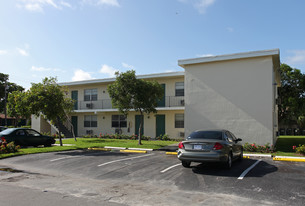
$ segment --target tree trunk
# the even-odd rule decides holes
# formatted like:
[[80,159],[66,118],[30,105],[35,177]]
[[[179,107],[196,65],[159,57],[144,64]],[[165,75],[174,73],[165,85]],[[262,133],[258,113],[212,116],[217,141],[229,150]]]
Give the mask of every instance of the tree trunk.
[[138,145],[142,145],[141,140],[141,131],[143,123],[143,118],[144,120],[143,116],[143,112],[141,111],[140,110],[141,115],[140,119],[140,123],[138,135]]

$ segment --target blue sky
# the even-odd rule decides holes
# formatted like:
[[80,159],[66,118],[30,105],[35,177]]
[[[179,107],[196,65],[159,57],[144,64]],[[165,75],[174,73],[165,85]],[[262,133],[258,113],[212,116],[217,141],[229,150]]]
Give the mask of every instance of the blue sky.
[[182,59],[213,55],[217,55],[260,50],[280,48],[281,63],[286,63],[305,72],[305,1],[297,0],[133,0],[6,0],[0,2],[0,72],[10,75],[9,81],[29,88],[32,82],[40,82],[46,76],[57,77],[59,82],[113,77],[115,70],[122,72],[131,69],[135,69],[137,74],[145,74],[184,70],[177,65],[178,59]]

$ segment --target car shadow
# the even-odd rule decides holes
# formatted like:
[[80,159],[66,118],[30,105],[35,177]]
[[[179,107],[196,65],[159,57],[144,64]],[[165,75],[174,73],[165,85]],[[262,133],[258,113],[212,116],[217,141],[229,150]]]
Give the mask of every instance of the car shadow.
[[[234,177],[238,178],[242,173],[254,164],[257,160],[255,159],[245,159],[241,162],[237,161],[233,162],[231,169],[226,169],[223,165],[214,163],[204,163],[192,166],[192,171],[196,174],[204,175],[217,176],[230,177]],[[270,173],[276,172],[279,169],[275,166],[270,164],[266,161],[262,160],[253,168],[248,172],[246,176],[249,177],[262,177]]]

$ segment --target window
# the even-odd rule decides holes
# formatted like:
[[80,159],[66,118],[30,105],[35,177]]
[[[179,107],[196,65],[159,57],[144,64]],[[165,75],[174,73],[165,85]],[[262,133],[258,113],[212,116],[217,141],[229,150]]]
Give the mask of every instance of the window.
[[84,101],[97,101],[97,89],[85,89],[84,92]]
[[112,127],[121,128],[126,128],[127,126],[127,119],[125,115],[112,115]]
[[97,116],[95,115],[85,115],[84,122],[84,127],[97,127]]
[[184,82],[176,82],[175,85],[175,96],[184,96]]
[[184,114],[175,114],[175,128],[184,128]]

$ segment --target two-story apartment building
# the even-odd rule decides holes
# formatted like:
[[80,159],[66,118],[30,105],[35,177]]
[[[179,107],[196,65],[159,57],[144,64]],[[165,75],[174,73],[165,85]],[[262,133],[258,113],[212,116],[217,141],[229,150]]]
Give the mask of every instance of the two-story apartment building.
[[[136,77],[147,80],[156,80],[164,87],[164,98],[159,103],[156,114],[144,114],[144,136],[157,137],[163,134],[168,134],[170,138],[181,138],[185,137],[195,130],[202,129],[228,129],[246,142],[262,144],[274,144],[276,140],[278,129],[277,89],[280,85],[280,61],[278,49],[275,49],[215,56],[179,60],[178,64],[185,69],[185,72],[176,72],[142,75]],[[70,92],[71,97],[75,100],[74,111],[71,118],[75,133],[78,136],[89,134],[99,135],[100,134],[111,133],[137,134],[141,117],[138,112],[132,111],[126,117],[119,113],[117,109],[112,107],[111,100],[107,91],[107,86],[115,81],[115,77],[107,79],[98,79],[82,81],[60,83],[60,85],[67,86]],[[41,118],[32,119],[32,127],[40,131],[49,131],[53,128]]]
[[[131,110],[127,116],[120,114],[117,109],[112,107],[111,100],[107,91],[107,86],[115,81],[115,78],[109,78],[107,79],[98,79],[82,81],[68,82],[60,83],[60,85],[67,87],[73,100],[75,100],[74,111],[70,118],[73,125],[76,136],[81,136],[89,134],[97,135],[106,133],[110,134],[117,133],[130,134],[128,135],[137,134],[141,118],[140,113]],[[143,75],[138,75],[137,78],[148,80],[156,80],[164,89],[164,98],[158,102],[157,113],[145,114],[143,118],[143,131],[145,136],[156,137],[167,133],[172,138],[184,138],[184,72],[173,72],[168,73]]]

